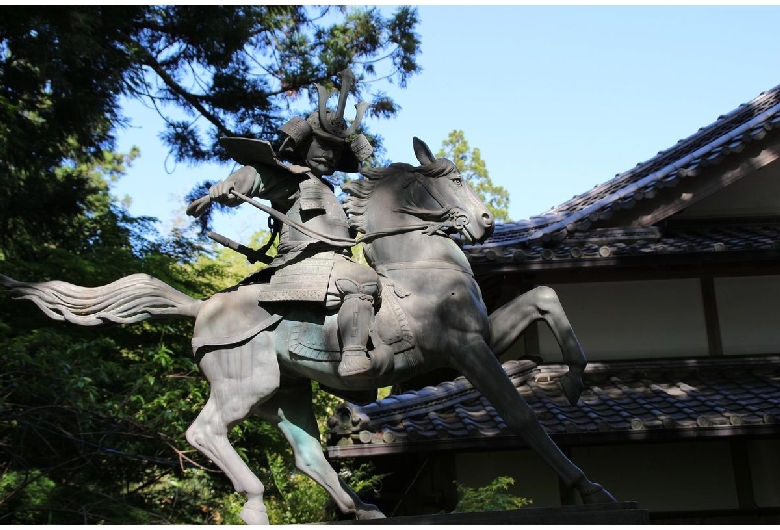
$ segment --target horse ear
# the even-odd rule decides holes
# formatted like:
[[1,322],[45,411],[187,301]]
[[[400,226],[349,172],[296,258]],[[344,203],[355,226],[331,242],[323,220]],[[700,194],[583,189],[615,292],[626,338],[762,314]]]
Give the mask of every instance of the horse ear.
[[416,137],[413,137],[413,143],[416,159],[423,165],[427,165],[433,163],[436,159],[429,148],[425,142]]

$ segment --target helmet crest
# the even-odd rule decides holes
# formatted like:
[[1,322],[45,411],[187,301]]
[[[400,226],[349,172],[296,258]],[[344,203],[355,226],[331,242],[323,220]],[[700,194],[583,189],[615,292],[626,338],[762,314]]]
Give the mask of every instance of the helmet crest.
[[326,88],[318,84],[315,85],[318,92],[318,115],[320,127],[326,132],[334,136],[344,139],[356,132],[369,105],[368,103],[360,101],[356,106],[356,115],[351,125],[347,126],[347,122],[344,118],[344,113],[347,97],[355,82],[355,77],[352,71],[348,68],[339,73],[342,81],[339,96],[338,106],[335,112],[328,109],[326,106],[329,95]]
[[311,135],[334,142],[340,142],[347,146],[337,166],[336,170],[350,173],[358,171],[362,162],[372,154],[373,148],[364,134],[356,134],[369,104],[365,102],[359,102],[356,106],[356,116],[349,126],[343,116],[347,97],[355,82],[354,74],[349,68],[339,73],[342,80],[337,110],[327,109],[328,92],[326,88],[320,85],[316,85],[318,93],[318,110],[304,119],[295,116],[282,126],[280,130],[285,136],[279,153],[283,159],[293,161],[301,156],[298,150]]

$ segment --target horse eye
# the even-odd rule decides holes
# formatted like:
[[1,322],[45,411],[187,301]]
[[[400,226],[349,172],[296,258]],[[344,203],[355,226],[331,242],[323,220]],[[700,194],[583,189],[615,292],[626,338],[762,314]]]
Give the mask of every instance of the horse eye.
[[462,184],[462,178],[458,177],[453,177],[452,180],[456,185],[461,186]]

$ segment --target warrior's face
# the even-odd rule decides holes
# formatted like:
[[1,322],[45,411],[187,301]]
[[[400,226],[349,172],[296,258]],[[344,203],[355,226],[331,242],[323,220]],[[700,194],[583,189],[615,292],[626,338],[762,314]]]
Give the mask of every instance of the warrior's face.
[[342,141],[333,141],[317,136],[313,136],[306,156],[306,161],[309,168],[318,176],[328,176],[333,174],[341,157],[344,145]]

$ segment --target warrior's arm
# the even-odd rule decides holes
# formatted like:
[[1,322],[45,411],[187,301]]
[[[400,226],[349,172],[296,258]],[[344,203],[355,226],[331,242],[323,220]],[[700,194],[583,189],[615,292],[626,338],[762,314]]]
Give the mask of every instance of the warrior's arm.
[[243,201],[230,194],[230,190],[234,190],[245,195],[259,197],[274,202],[287,200],[296,192],[300,179],[299,175],[292,174],[279,168],[271,166],[262,166],[258,167],[247,165],[234,172],[227,178],[211,187],[208,195],[191,203],[187,209],[189,215],[197,216],[201,214],[211,200],[231,207],[239,204]]
[[233,189],[245,195],[252,195],[255,187],[255,183],[259,178],[259,174],[255,168],[251,166],[244,166],[233,173],[226,179],[212,186],[209,190],[209,200],[230,206],[235,206],[240,204],[240,200],[230,195],[230,191]]
[[211,187],[209,193],[210,199],[233,205],[240,203],[229,193],[232,188],[243,194],[273,201],[282,200],[289,197],[297,190],[301,177],[282,168],[271,166],[256,166],[248,165],[242,167],[223,181]]

